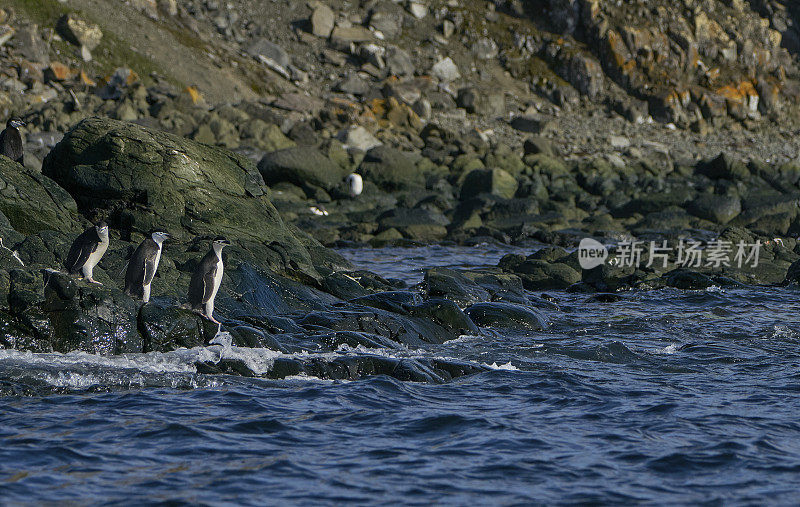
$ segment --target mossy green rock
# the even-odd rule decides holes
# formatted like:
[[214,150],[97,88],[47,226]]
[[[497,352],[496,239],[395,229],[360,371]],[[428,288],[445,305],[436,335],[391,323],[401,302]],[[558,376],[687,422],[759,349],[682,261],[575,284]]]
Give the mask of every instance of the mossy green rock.
[[267,196],[267,189],[259,172],[249,160],[232,152],[133,124],[109,119],[89,118],[78,123],[51,152],[44,161],[43,172],[69,191],[82,211],[94,210],[107,217],[113,228],[128,229],[133,232],[147,233],[154,228],[164,229],[181,241],[194,237],[224,235],[259,263],[296,278],[319,278],[306,248],[286,226]]
[[506,171],[499,169],[478,169],[470,172],[465,178],[461,188],[461,199],[467,199],[483,193],[491,194],[505,199],[509,199],[513,198],[518,188],[518,181]]
[[79,217],[76,203],[68,193],[51,179],[22,166],[0,155],[0,212],[7,217],[10,225],[14,230],[26,234],[31,234],[46,230],[78,231],[80,227]]

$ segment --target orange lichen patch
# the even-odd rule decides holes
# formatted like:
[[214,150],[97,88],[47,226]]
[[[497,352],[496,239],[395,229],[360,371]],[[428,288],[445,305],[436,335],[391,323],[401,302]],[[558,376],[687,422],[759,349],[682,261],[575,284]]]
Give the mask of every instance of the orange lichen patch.
[[369,104],[369,108],[376,118],[380,118],[384,117],[387,111],[386,99],[373,99]]
[[128,74],[126,80],[126,85],[130,86],[131,85],[139,81],[140,80],[139,76],[135,71],[131,70]]
[[729,100],[736,102],[740,102],[752,100],[752,97],[758,97],[758,94],[752,82],[750,81],[743,81],[735,85],[732,84],[721,87],[715,90],[715,93],[724,97]]
[[631,72],[635,66],[635,62],[629,58],[629,55],[627,47],[619,34],[613,30],[608,30],[607,39],[608,49],[615,65],[625,74]]
[[63,81],[69,78],[72,74],[72,70],[66,65],[59,62],[51,62],[47,69],[48,73],[50,79],[59,81]]
[[203,100],[202,94],[199,91],[195,86],[187,86],[183,91],[188,94],[191,99],[193,104],[197,104]]
[[86,70],[81,70],[79,74],[79,81],[83,84],[92,87],[96,86],[96,82],[91,79],[85,71]]

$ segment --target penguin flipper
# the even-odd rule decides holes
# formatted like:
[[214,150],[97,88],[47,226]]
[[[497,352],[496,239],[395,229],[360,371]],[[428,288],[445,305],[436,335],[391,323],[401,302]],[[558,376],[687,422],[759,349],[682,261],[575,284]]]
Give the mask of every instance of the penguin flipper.
[[81,269],[88,260],[90,255],[97,249],[98,243],[84,241],[83,234],[76,239],[70,250],[65,264],[70,273],[74,273]]
[[157,269],[154,258],[149,258],[144,261],[143,281],[143,285],[147,285],[151,284]]
[[202,303],[204,304],[208,302],[211,298],[213,290],[214,284],[214,279],[216,275],[217,269],[216,264],[213,267],[205,272],[202,279],[203,283],[203,296]]
[[188,295],[190,306],[194,309],[198,309],[203,303],[203,299],[205,296],[205,292],[204,273],[198,270],[195,270],[190,281]]

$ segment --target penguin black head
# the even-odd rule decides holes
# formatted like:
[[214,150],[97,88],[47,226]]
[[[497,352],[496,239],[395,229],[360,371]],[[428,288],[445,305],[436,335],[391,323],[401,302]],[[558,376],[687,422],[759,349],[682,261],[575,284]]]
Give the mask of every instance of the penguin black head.
[[108,226],[108,224],[104,221],[100,221],[95,225],[95,229],[98,235],[102,238],[103,236],[107,236],[109,231]]
[[159,244],[166,240],[171,238],[171,235],[169,233],[162,231],[153,231],[151,234],[151,238],[157,243]]
[[218,236],[213,240],[213,244],[216,245],[223,246],[227,246],[231,244],[229,240],[228,240],[223,236]]
[[18,128],[25,125],[25,124],[21,119],[17,118],[10,118],[7,122],[6,126],[9,127]]

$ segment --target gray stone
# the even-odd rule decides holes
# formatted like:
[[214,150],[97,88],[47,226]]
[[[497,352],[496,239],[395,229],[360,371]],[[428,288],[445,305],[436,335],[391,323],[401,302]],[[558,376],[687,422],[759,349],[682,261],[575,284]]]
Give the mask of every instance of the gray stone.
[[450,57],[447,57],[434,64],[431,70],[432,75],[441,81],[447,83],[454,81],[460,78],[461,76],[457,66]]
[[312,27],[312,33],[316,36],[326,38],[330,36],[335,24],[335,13],[325,4],[319,3],[315,8],[310,18],[310,22]]
[[336,85],[336,89],[341,92],[359,96],[367,94],[371,88],[367,82],[356,74],[350,74]]
[[399,36],[402,30],[403,18],[402,10],[394,2],[383,1],[371,10],[369,24],[372,28],[380,32],[388,39],[393,39]]
[[67,40],[73,44],[87,48],[90,51],[94,49],[99,45],[102,38],[102,32],[98,26],[83,20],[70,13],[63,16],[58,20],[56,27],[60,34]]
[[274,62],[284,68],[287,68],[291,63],[288,53],[280,46],[264,38],[259,38],[248,46],[247,51],[250,55],[257,59],[263,57]]
[[491,39],[484,37],[477,40],[472,47],[472,52],[476,58],[483,60],[491,59],[497,57],[499,50],[496,42]]
[[351,42],[366,42],[374,40],[373,34],[366,28],[359,26],[351,27],[347,28],[338,26],[333,29],[331,36],[331,40],[336,43],[343,43],[347,44]]
[[362,126],[358,125],[353,125],[340,131],[337,137],[346,147],[366,152],[375,147],[382,145],[383,143],[376,138],[366,129]]
[[414,74],[415,68],[410,56],[407,52],[395,46],[389,46],[386,51],[385,61],[390,73],[397,76],[410,76]]

